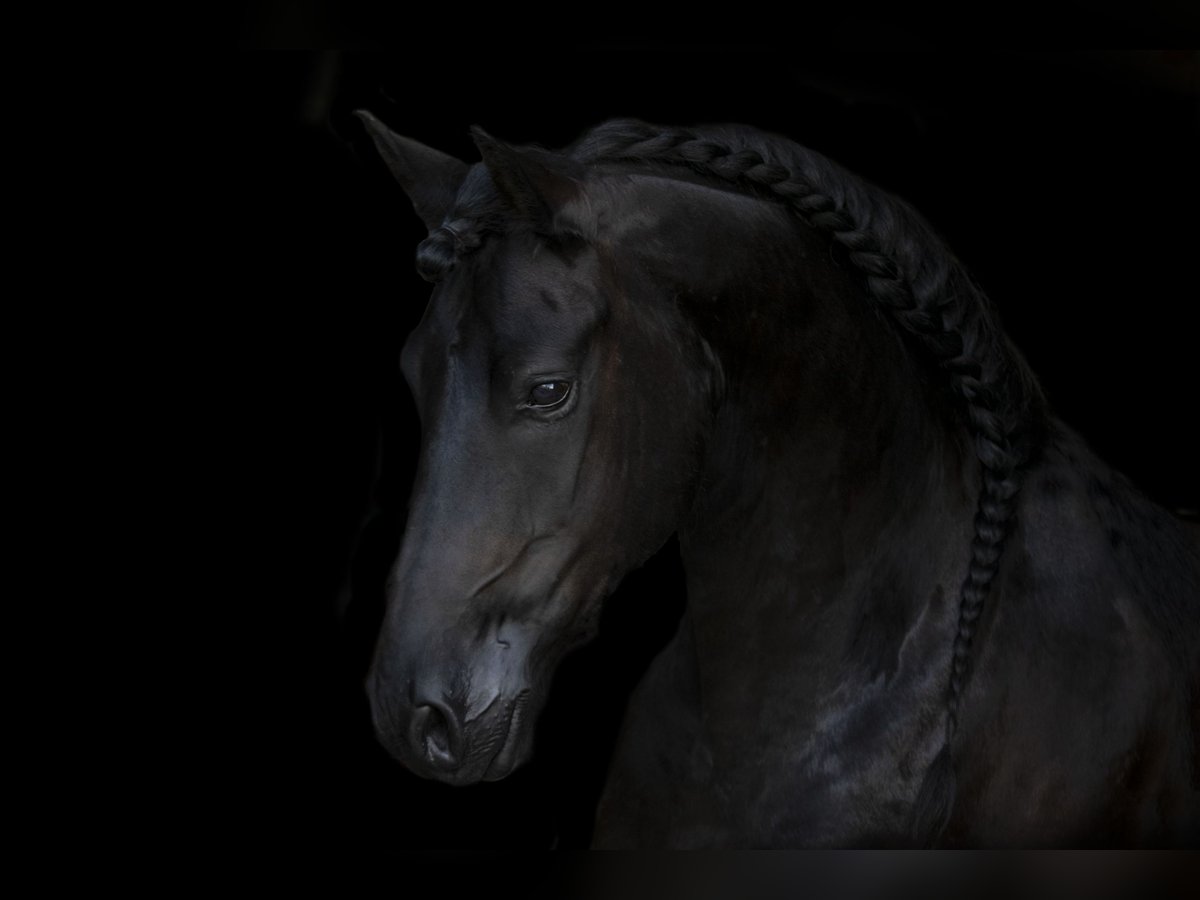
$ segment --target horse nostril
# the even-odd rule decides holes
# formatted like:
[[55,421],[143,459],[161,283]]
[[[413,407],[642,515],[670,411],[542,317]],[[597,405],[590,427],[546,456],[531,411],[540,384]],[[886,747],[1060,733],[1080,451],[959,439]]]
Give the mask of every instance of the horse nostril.
[[449,731],[444,714],[435,708],[430,708],[425,728],[425,740],[428,747],[440,754],[448,754],[450,749],[449,742]]
[[457,761],[457,729],[451,715],[447,710],[431,705],[421,705],[414,710],[411,728],[412,741],[424,754],[429,761],[440,768],[453,768]]

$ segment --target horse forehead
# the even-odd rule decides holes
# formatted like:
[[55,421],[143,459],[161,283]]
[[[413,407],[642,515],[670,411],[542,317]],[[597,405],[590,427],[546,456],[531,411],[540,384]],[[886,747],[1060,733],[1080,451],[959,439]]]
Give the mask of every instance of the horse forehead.
[[432,354],[436,359],[444,356],[488,358],[498,352],[519,352],[522,347],[570,341],[606,315],[607,295],[600,282],[601,265],[598,254],[589,248],[565,258],[531,234],[497,236],[476,254],[461,261],[435,291],[422,322],[406,342],[406,352],[415,366],[417,358]]
[[545,323],[559,327],[572,323],[583,324],[595,317],[603,301],[594,254],[585,250],[568,259],[545,246],[522,241],[505,247],[483,265],[475,280],[475,291],[468,308],[461,314],[486,323],[499,334],[523,334]]

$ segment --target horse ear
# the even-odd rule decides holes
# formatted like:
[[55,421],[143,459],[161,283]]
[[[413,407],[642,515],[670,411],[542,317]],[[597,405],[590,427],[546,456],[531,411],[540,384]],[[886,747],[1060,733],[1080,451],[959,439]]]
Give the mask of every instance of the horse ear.
[[354,113],[361,119],[386,165],[411,200],[417,214],[431,231],[440,225],[452,206],[458,191],[468,171],[468,165],[454,157],[394,133],[371,113],[365,110],[358,110]]
[[517,212],[552,232],[560,230],[563,224],[562,214],[566,207],[581,196],[582,167],[564,155],[538,149],[516,148],[492,137],[476,125],[470,131],[493,181],[504,198]]

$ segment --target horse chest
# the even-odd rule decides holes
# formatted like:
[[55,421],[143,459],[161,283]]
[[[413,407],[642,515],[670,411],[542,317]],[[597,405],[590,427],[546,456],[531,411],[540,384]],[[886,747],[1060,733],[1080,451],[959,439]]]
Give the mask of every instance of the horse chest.
[[597,846],[839,846],[880,843],[882,836],[903,834],[907,812],[938,738],[919,714],[897,714],[896,709],[920,709],[900,694],[913,688],[881,677],[868,684],[845,684],[818,704],[801,700],[796,686],[784,682],[773,691],[734,685],[722,690],[706,689],[695,667],[694,638],[686,615],[678,636],[658,658],[633,697],[598,817],[595,839]]

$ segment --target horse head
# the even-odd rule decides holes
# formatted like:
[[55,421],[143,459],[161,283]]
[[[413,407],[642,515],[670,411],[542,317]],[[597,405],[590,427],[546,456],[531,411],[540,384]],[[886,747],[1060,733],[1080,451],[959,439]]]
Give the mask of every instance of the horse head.
[[569,156],[503,144],[478,131],[474,135],[484,161],[471,166],[398,135],[368,114],[361,114],[383,158],[431,232],[418,251],[418,270],[435,285],[423,318],[402,349],[401,367],[415,399],[422,426],[419,462],[402,546],[386,585],[386,612],[367,686],[377,731],[389,751],[417,774],[457,784],[502,778],[531,755],[533,725],[557,665],[569,651],[594,635],[603,599],[626,572],[641,564],[669,538],[688,502],[716,378],[704,342],[664,299],[633,253],[614,252],[636,236],[626,225],[638,217],[612,215],[613,197]]

